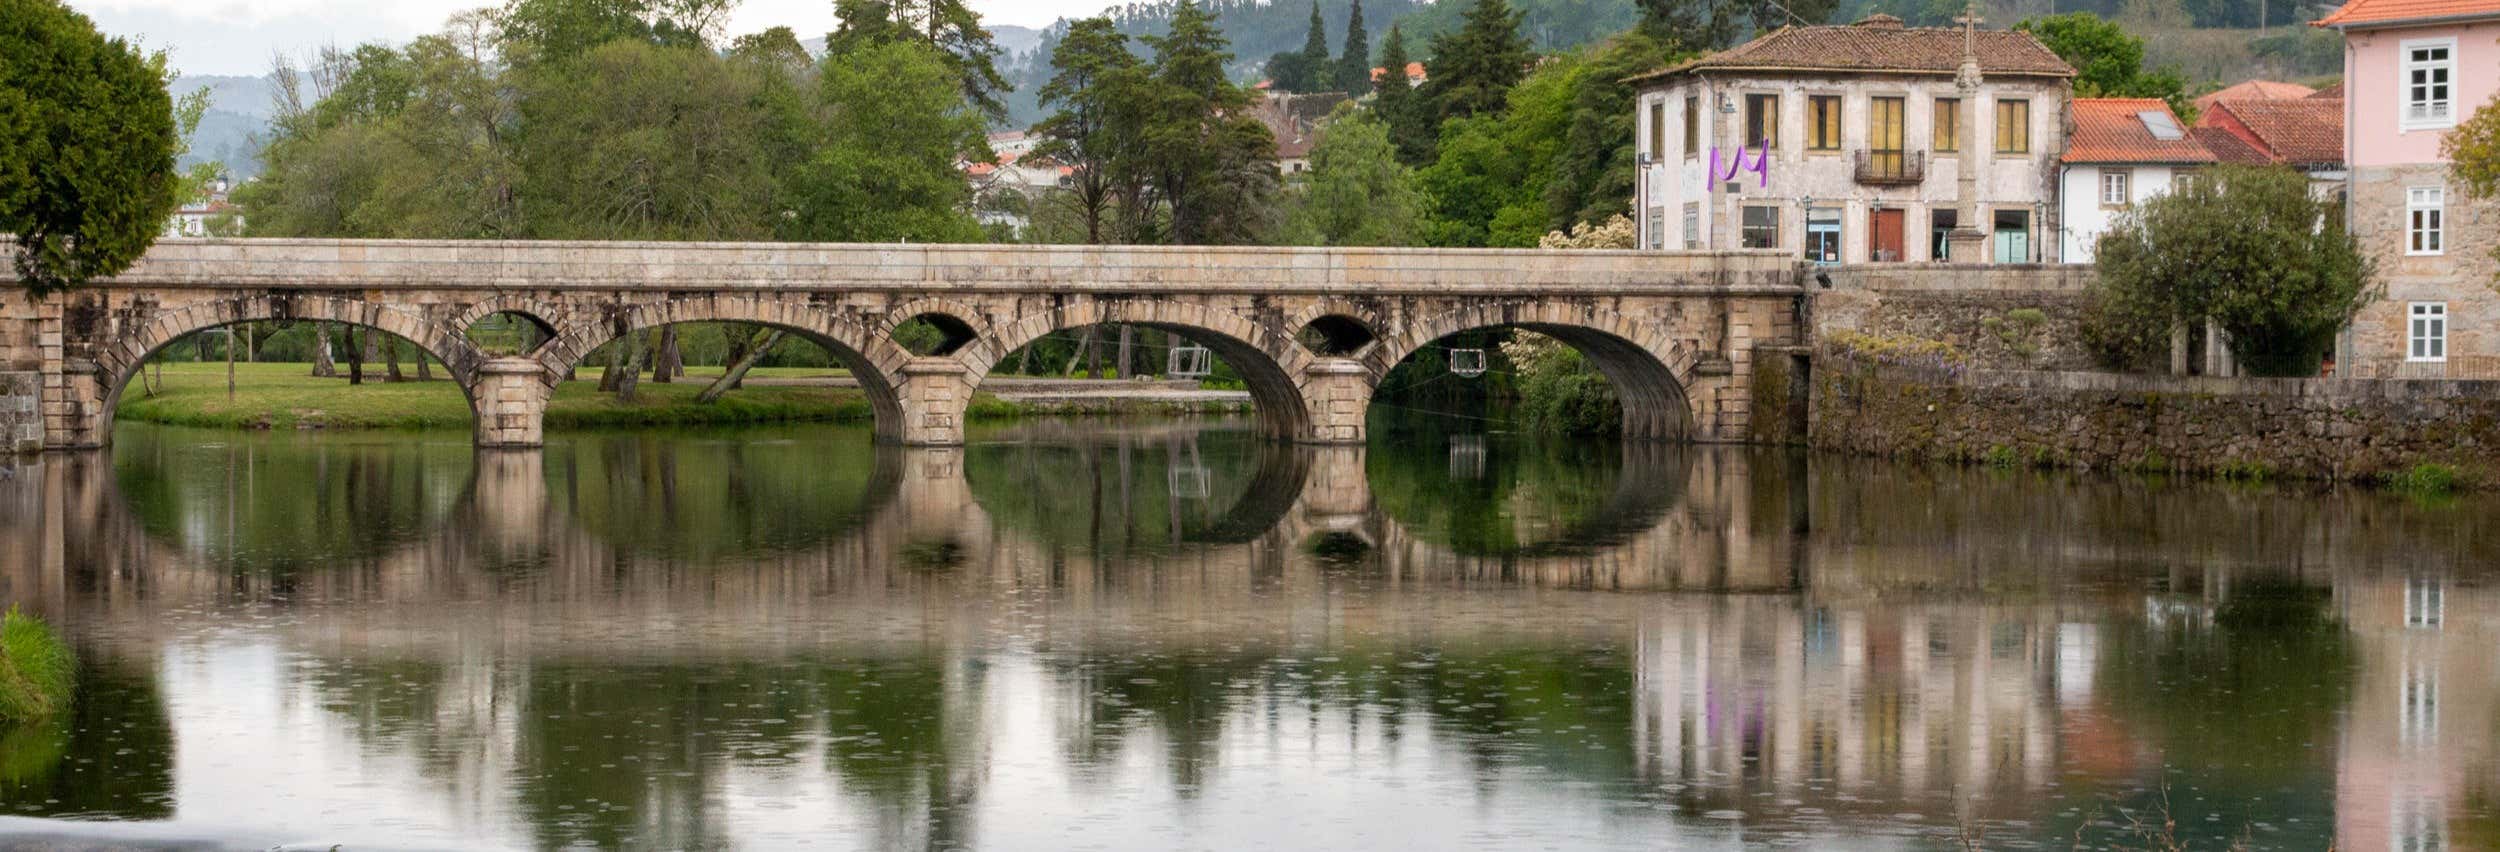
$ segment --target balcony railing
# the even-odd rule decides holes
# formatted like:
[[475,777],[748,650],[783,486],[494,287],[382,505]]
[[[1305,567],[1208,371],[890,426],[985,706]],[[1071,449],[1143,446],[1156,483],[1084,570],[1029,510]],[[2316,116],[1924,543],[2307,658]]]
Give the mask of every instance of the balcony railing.
[[1856,182],[1868,185],[1915,185],[1923,182],[1925,175],[1926,151],[1876,150],[1861,150],[1856,153],[1855,164]]

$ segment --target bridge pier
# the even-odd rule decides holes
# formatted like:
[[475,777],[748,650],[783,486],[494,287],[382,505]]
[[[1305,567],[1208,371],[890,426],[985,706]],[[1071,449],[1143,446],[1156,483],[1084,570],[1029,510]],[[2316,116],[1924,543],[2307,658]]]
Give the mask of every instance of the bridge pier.
[[902,413],[900,428],[889,437],[909,446],[945,447],[962,446],[965,442],[965,420],[977,377],[972,376],[968,365],[952,357],[914,357],[901,366],[895,389]]
[[1363,444],[1367,441],[1366,413],[1374,392],[1370,371],[1360,362],[1352,358],[1318,358],[1305,368],[1300,387],[1309,418],[1308,425],[1298,438],[1302,443],[1323,444]]
[[53,451],[77,451],[103,448],[109,441],[109,388],[103,370],[97,362],[83,358],[64,357],[59,361],[60,371],[44,376],[46,386],[41,408],[45,427],[44,448]]
[[545,366],[532,358],[506,357],[487,361],[476,370],[475,386],[470,391],[476,415],[476,446],[483,449],[531,449],[543,446],[544,414],[552,391]]

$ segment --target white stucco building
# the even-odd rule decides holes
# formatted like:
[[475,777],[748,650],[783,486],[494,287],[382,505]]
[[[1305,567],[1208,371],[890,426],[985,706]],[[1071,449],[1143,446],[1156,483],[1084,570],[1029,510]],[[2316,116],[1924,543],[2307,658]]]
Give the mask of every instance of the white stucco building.
[[2072,101],[2072,129],[2060,166],[2060,260],[2071,263],[2091,263],[2098,238],[2121,216],[2143,201],[2168,193],[2180,181],[2217,161],[2214,154],[2198,140],[2161,99],[2097,98]]
[[[1967,226],[1987,234],[1986,258],[1998,262],[2056,261],[2055,182],[2074,70],[2027,32],[1905,27],[1897,17],[1875,15],[1850,25],[1786,27],[1734,48],[1637,77],[1636,143],[1641,154],[1635,205],[1643,249],[1781,248],[1823,264],[1944,259],[1946,234]],[[1968,94],[1956,77],[1968,63],[1977,71]]]

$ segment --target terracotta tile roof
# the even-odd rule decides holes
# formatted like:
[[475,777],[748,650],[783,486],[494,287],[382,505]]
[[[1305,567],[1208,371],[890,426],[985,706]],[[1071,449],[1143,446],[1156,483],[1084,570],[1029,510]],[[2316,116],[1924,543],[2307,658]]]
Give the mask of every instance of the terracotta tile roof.
[[2242,165],[2270,165],[2276,163],[2273,158],[2226,128],[2214,126],[2200,126],[2190,130],[2191,136],[2206,148],[2218,163]]
[[2500,17],[2500,0],[2351,0],[2338,9],[2314,22],[2312,26],[2341,28],[2476,17]]
[[2226,101],[2216,104],[2215,110],[2238,120],[2259,147],[2280,162],[2298,166],[2338,165],[2344,162],[2344,101],[2337,99],[2304,99],[2290,100]]
[[2312,99],[2328,99],[2341,100],[2344,96],[2345,88],[2343,82],[2339,81],[2306,96]]
[[[2071,102],[2074,129],[2061,160],[2068,163],[2211,163],[2216,157],[2186,131],[2186,127],[2160,98],[2077,98]],[[2141,114],[2148,112],[2157,113],[2180,131],[2177,139],[2160,139],[2151,131]]]
[[2315,89],[2295,83],[2261,80],[2248,80],[2196,98],[2194,102],[2199,111],[2210,109],[2213,103],[2228,100],[2234,101],[2255,100],[2291,99],[2303,98],[2315,94]]
[[[1634,81],[1652,80],[1695,70],[1812,71],[1835,72],[1903,72],[1950,75],[1958,71],[1964,52],[1964,32],[1953,28],[1910,28],[1888,15],[1876,15],[1851,25],[1785,27],[1733,48],[1630,78]],[[2072,77],[2077,72],[2030,34],[2016,31],[1982,30],[1975,33],[1974,50],[1985,75]]]

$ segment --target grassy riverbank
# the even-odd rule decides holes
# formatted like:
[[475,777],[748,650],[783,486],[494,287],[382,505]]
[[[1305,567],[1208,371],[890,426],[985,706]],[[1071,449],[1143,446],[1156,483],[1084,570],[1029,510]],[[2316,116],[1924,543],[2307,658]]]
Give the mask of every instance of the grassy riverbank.
[[[135,379],[123,394],[116,417],[123,420],[205,428],[254,429],[467,429],[474,419],[460,388],[438,375],[433,381],[382,382],[370,368],[366,385],[354,386],[343,379],[310,378],[309,365],[280,363],[236,364],[235,394],[228,396],[224,363],[163,364],[161,384],[153,366],[146,385]],[[694,368],[688,376],[667,384],[642,381],[633,404],[597,390],[599,371],[593,368],[557,388],[545,417],[548,429],[570,429],[662,425],[723,425],[778,422],[842,422],[873,419],[865,394],[857,388],[783,382],[844,377],[844,371],[821,368],[762,368],[750,373],[747,385],[710,404],[695,399],[718,374],[718,368]],[[979,394],[968,412],[973,419],[1004,419],[1041,414],[1187,413],[1201,407],[1131,404],[1037,406],[1001,400],[989,394]],[[1238,404],[1207,409],[1237,412]]]
[[11,607],[0,619],[0,728],[47,719],[61,711],[70,699],[73,682],[73,660],[67,648],[48,625]]

